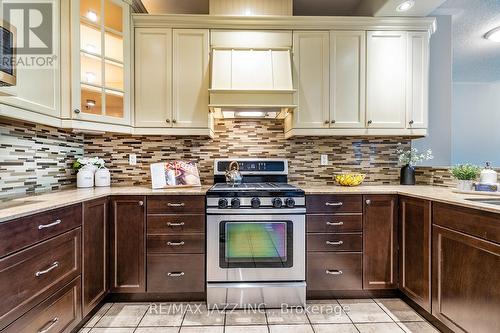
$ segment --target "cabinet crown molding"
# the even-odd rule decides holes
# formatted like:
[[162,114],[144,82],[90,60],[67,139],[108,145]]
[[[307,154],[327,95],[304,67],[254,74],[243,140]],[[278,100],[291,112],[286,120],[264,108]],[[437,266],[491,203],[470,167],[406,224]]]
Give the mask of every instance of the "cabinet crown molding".
[[430,35],[436,31],[436,19],[429,17],[382,17],[384,18],[373,17],[313,16],[262,16],[258,17],[244,16],[189,15],[181,15],[163,14],[159,15],[141,14],[133,14],[134,27],[161,27],[184,28],[227,29],[291,29],[314,30],[329,30],[333,29],[340,30],[394,30],[417,31],[427,31]]

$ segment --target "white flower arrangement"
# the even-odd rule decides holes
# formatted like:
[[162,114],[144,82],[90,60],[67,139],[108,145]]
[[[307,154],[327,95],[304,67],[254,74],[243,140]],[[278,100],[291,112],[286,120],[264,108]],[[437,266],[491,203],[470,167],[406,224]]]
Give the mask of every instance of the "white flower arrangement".
[[409,165],[411,166],[424,161],[433,159],[432,150],[428,149],[425,153],[419,153],[416,148],[405,149],[404,150],[400,142],[396,151],[399,156],[399,162],[404,165]]
[[98,169],[104,168],[105,162],[103,159],[96,157],[81,157],[76,160],[73,164],[73,169],[78,170],[84,167],[90,166],[94,166]]

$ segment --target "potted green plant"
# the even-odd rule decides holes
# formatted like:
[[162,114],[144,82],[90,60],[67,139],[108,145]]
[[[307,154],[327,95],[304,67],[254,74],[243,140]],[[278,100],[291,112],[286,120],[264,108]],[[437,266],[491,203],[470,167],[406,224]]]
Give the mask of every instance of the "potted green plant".
[[415,170],[414,165],[423,161],[433,159],[432,150],[428,149],[425,153],[419,153],[416,148],[404,149],[400,142],[396,151],[399,156],[399,162],[403,165],[401,169],[400,176],[400,185],[415,185]]
[[455,179],[457,179],[457,189],[461,191],[471,191],[473,188],[474,182],[477,178],[481,172],[481,168],[475,165],[470,164],[461,164],[454,166],[450,169],[450,172]]

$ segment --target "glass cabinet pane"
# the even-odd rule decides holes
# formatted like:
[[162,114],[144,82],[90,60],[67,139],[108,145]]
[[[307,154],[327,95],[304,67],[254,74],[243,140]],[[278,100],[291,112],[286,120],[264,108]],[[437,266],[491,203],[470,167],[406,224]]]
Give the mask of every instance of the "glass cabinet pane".
[[82,52],[80,57],[81,77],[81,82],[86,83],[93,85],[102,85],[102,62],[100,58],[92,55],[86,54]]
[[105,87],[119,90],[123,90],[124,86],[123,77],[124,79],[124,74],[123,65],[121,64],[109,61],[105,61]]
[[113,31],[121,32],[123,31],[122,24],[123,17],[122,10],[121,6],[117,4],[110,0],[104,0],[104,15],[105,13],[104,24],[106,28],[109,28],[115,30]]
[[99,28],[81,22],[80,27],[80,50],[97,55],[101,55],[101,32]]
[[121,62],[123,62],[123,37],[115,34],[114,33],[106,32],[105,35],[105,57],[108,58]]
[[106,90],[106,114],[107,116],[118,117],[123,118],[124,114],[123,93],[113,91],[109,90]]
[[101,20],[101,0],[80,0],[80,16],[83,17],[89,21],[96,24],[100,24]]
[[101,89],[83,84],[81,84],[81,111],[85,113],[100,115],[102,114],[102,96]]

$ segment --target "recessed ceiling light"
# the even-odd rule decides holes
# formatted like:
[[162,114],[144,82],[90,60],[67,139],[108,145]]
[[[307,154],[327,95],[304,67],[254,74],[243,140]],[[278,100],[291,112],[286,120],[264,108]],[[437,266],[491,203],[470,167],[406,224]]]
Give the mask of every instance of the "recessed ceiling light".
[[402,12],[407,11],[413,7],[415,3],[415,0],[406,0],[398,5],[396,9],[397,11]]
[[491,41],[496,42],[500,42],[500,26],[491,30],[484,35],[485,38]]

